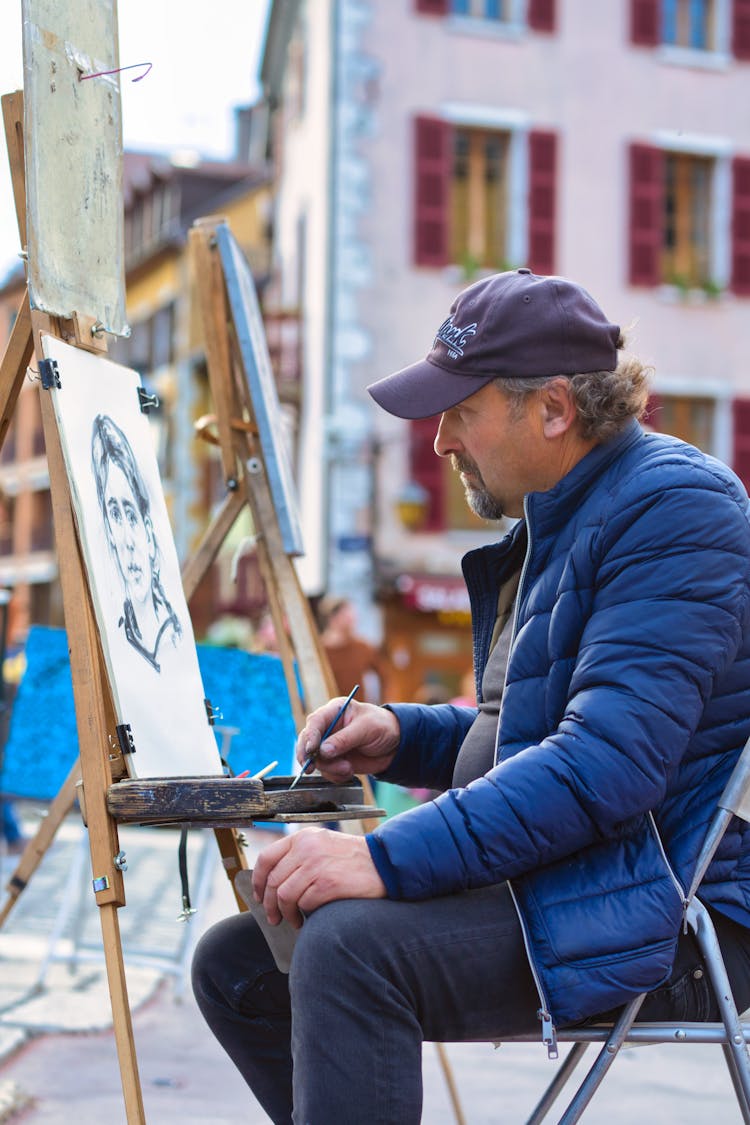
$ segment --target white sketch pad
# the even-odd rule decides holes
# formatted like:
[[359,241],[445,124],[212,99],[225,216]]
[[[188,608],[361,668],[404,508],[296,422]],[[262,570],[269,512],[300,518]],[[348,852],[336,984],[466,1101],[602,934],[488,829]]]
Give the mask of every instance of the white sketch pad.
[[[137,778],[215,775],[223,773],[215,737],[208,720],[193,633],[147,416],[141,412],[138,395],[139,375],[104,358],[73,347],[51,336],[41,337],[45,357],[57,361],[60,387],[39,392],[51,394],[71,489],[74,512],[118,722],[130,725],[136,753],[125,755],[130,775]],[[105,516],[98,494],[92,451],[92,435],[97,417],[108,417],[128,440],[151,508],[146,517],[137,513],[131,517],[148,549],[135,556],[132,547],[121,546],[118,555],[111,527],[120,518],[114,497],[114,516]],[[112,472],[114,461],[104,481],[121,481],[120,494],[134,495],[122,473]],[[154,539],[158,546],[157,567],[152,566]],[[122,567],[137,582],[127,587]],[[141,601],[147,574],[148,593]],[[150,524],[153,535],[144,530]]]

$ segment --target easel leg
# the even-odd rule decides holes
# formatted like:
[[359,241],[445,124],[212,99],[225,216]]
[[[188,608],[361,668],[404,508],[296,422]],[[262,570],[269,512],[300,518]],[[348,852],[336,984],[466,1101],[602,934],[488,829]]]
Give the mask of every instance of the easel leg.
[[446,1049],[444,1044],[436,1041],[435,1045],[439,1063],[443,1072],[446,1082],[457,1125],[467,1125],[466,1119],[463,1113],[456,1084],[448,1057]]
[[115,1037],[128,1125],[139,1125],[146,1123],[137,1064],[131,1016],[128,999],[116,903],[107,903],[100,906],[100,917]]
[[[77,540],[66,470],[51,401],[42,393],[40,400],[47,452],[58,558],[65,610],[83,782],[83,793],[94,880],[94,892],[100,915],[115,1035],[128,1123],[145,1122],[128,1001],[117,909],[126,903],[122,872],[116,860],[119,850],[118,827],[106,808],[106,793],[113,780],[108,748],[114,725],[114,712],[86,575]],[[50,331],[56,326],[40,314],[32,313],[32,326],[36,332]]]

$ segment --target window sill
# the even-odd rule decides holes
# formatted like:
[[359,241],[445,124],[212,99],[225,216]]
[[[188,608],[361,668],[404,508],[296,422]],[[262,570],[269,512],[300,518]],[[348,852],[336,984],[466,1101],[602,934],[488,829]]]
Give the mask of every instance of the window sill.
[[661,284],[657,291],[659,299],[666,304],[687,304],[693,306],[698,306],[708,304],[718,304],[726,295],[727,290],[722,290],[716,293],[709,293],[699,287],[686,289],[673,285]]
[[479,268],[470,272],[463,267],[457,264],[452,264],[442,268],[442,276],[447,285],[454,287],[457,285],[468,286],[479,280],[492,276],[497,271],[489,268]]
[[660,61],[667,65],[696,69],[714,71],[725,71],[729,69],[731,58],[727,53],[723,52],[694,49],[664,45],[657,51],[657,56]]
[[475,17],[449,16],[446,22],[448,31],[458,34],[483,37],[493,39],[500,39],[513,42],[518,42],[525,37],[527,29],[525,24],[518,22],[504,22]]

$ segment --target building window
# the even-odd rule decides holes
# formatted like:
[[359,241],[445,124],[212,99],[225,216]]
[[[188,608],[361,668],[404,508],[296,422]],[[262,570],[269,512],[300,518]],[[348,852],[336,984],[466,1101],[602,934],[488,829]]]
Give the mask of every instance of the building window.
[[715,35],[714,0],[663,0],[662,13],[662,40],[664,44],[698,50],[715,50]]
[[673,285],[679,288],[702,289],[711,297],[727,288],[737,295],[750,296],[750,156],[740,156],[718,155],[638,144],[630,146],[629,278],[631,285],[646,286]]
[[508,135],[480,130],[456,128],[453,135],[453,163],[450,193],[450,255],[453,262],[465,265],[471,273],[475,268],[502,269],[506,255],[506,242],[508,158]]
[[556,0],[415,0],[415,10],[422,15],[431,16],[456,16],[462,18],[473,18],[522,26],[526,26],[536,32],[554,32],[556,23]]
[[39,456],[45,454],[45,440],[41,412],[41,405],[39,395],[34,395],[32,400],[33,404],[30,410],[30,428],[32,432],[31,447],[32,456]]
[[15,519],[15,498],[7,496],[0,501],[0,555],[5,556],[13,555],[13,531]]
[[750,61],[750,0],[630,0],[630,39],[633,44],[646,47],[665,47],[669,61],[678,62],[684,52],[696,52],[721,56],[731,55],[737,60]]
[[672,435],[697,447],[708,453],[713,453],[714,447],[716,401],[713,397],[659,393],[655,395],[649,409],[648,422],[652,427],[660,432]]
[[710,247],[710,217],[712,213],[711,189],[714,166],[713,160],[677,153],[666,153],[665,158],[665,173],[662,277],[665,281],[683,288],[704,286],[711,281]]
[[16,458],[16,427],[15,422],[11,421],[5,436],[0,453],[0,463],[7,464],[14,462]]
[[515,14],[514,10],[517,6],[514,0],[451,0],[451,7],[453,14],[466,17],[486,19],[504,22],[508,22]]
[[487,130],[434,118],[420,117],[415,120],[415,159],[414,261],[419,266],[462,265],[468,275],[477,268],[494,270],[526,264],[538,273],[555,273],[557,134],[536,130],[529,131]]
[[153,316],[152,321],[150,369],[154,370],[172,363],[174,356],[173,343],[174,339],[175,307],[174,303],[169,303],[156,311]]
[[32,551],[50,550],[53,545],[53,518],[50,491],[45,489],[32,493],[32,513],[31,546]]

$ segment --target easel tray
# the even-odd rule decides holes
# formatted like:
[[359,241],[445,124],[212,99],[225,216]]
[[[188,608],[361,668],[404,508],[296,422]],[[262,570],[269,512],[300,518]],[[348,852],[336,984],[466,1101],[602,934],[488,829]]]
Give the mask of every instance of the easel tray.
[[365,804],[362,783],[356,779],[344,785],[334,785],[317,776],[301,778],[294,789],[290,789],[294,777],[282,776],[262,779],[215,776],[133,779],[118,782],[109,787],[107,794],[107,809],[117,822],[148,825],[178,823],[206,827],[232,827],[257,822],[319,822],[383,817],[386,811]]

